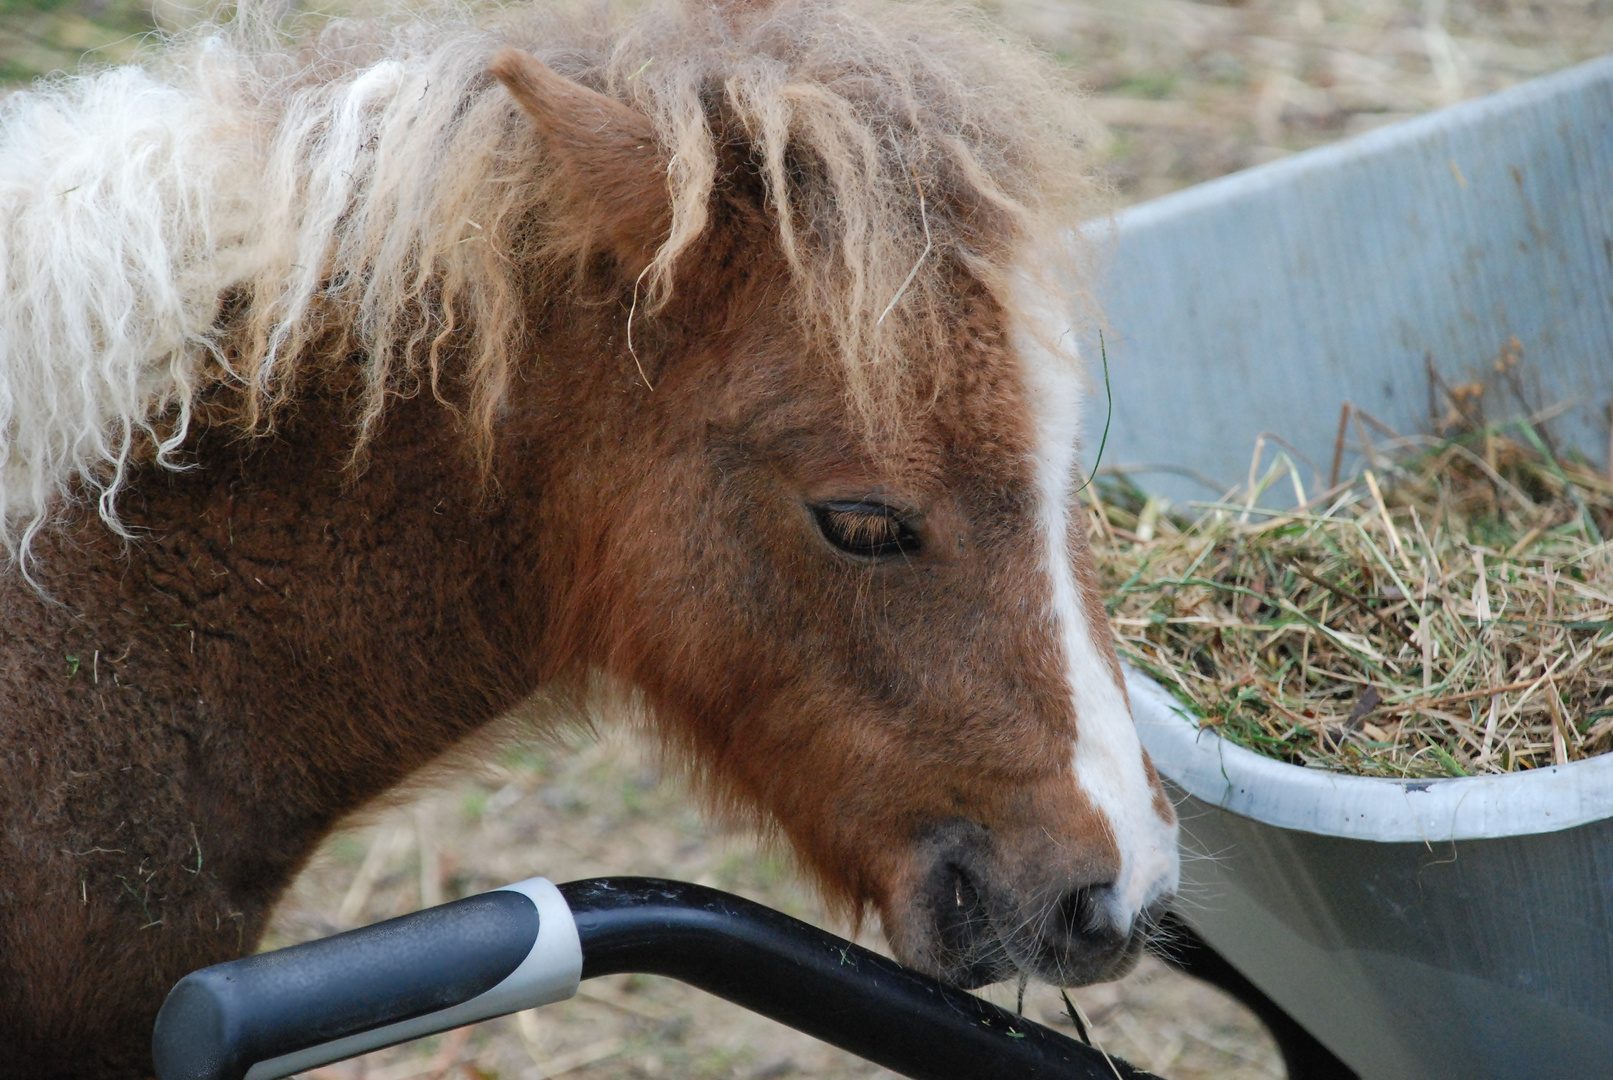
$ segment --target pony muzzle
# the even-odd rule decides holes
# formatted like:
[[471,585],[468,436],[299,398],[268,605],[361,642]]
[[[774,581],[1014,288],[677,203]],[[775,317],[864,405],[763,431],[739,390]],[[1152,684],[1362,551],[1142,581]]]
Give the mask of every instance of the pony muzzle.
[[1154,898],[1141,912],[1128,911],[1116,888],[1114,868],[1098,857],[1056,874],[1043,865],[1037,872],[1016,872],[1004,865],[1022,861],[1003,857],[987,830],[971,822],[956,821],[937,828],[920,843],[915,866],[915,887],[891,939],[900,958],[956,985],[972,988],[1025,975],[1060,986],[1082,985],[1120,976],[1134,964],[1171,897]]

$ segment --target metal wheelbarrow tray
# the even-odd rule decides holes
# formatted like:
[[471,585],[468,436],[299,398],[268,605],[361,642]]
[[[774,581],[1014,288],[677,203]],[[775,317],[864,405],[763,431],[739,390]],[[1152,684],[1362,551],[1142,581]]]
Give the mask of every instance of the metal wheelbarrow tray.
[[[1211,495],[1183,477],[1190,472],[1231,484],[1243,476],[1257,436],[1273,431],[1317,463],[1331,459],[1335,417],[1347,399],[1402,431],[1420,430],[1429,412],[1427,364],[1458,378],[1489,366],[1514,337],[1541,405],[1570,404],[1551,424],[1560,441],[1598,459],[1609,444],[1604,410],[1613,396],[1613,57],[1136,207],[1119,217],[1106,295],[1115,420],[1106,461],[1162,466],[1142,486],[1179,501]],[[1143,742],[1178,796],[1187,848],[1181,914],[1207,942],[1364,1078],[1613,1077],[1613,757],[1504,776],[1409,782],[1345,777],[1265,759],[1197,729],[1158,685],[1132,672],[1131,697]],[[1103,424],[1101,399],[1087,430]]]

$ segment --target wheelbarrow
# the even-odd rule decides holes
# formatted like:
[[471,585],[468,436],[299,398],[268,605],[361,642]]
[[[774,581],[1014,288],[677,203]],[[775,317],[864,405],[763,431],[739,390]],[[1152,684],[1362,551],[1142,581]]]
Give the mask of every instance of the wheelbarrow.
[[[1606,461],[1613,366],[1613,56],[1128,209],[1116,221],[1111,272],[1101,290],[1115,409],[1104,467],[1135,468],[1149,493],[1182,503],[1231,488],[1249,466],[1249,448],[1270,432],[1325,479],[1344,402],[1408,433],[1430,422],[1433,375],[1483,383],[1499,355],[1522,355],[1518,409],[1549,411],[1556,444]],[[1317,1078],[1357,1074],[1370,1080],[1549,1080],[1613,1075],[1613,756],[1507,775],[1412,781],[1345,776],[1270,760],[1230,744],[1184,715],[1163,688],[1133,671],[1127,685],[1141,740],[1179,805],[1189,854],[1182,891],[1197,901],[1182,914],[1243,984],[1236,991],[1278,1030],[1314,1035],[1304,1069],[1289,1055],[1290,1075]],[[1100,394],[1088,428],[1105,422]]]

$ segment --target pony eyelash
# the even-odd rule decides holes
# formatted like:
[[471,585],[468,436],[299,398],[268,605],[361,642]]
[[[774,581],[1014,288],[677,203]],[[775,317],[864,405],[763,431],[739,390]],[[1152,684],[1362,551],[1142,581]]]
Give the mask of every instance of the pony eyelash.
[[880,559],[899,554],[912,555],[921,547],[918,535],[894,508],[881,503],[833,502],[814,507],[814,511],[820,530],[829,543],[843,552],[861,558]]

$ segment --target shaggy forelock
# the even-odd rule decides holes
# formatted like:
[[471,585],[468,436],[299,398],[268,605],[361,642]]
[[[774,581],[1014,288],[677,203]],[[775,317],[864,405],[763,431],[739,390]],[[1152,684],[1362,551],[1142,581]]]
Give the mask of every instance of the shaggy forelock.
[[243,425],[261,429],[319,364],[363,356],[359,448],[395,395],[451,378],[466,388],[471,432],[485,448],[541,283],[553,283],[587,240],[548,212],[557,201],[527,119],[486,72],[491,55],[510,44],[530,51],[561,74],[623,100],[652,120],[667,161],[672,229],[636,288],[646,318],[677,303],[678,259],[703,237],[725,147],[739,143],[763,178],[780,248],[794,277],[798,322],[841,367],[852,403],[870,421],[896,409],[910,371],[938,352],[948,324],[948,273],[969,272],[1006,304],[1010,265],[1027,240],[1067,228],[1088,193],[1071,92],[1046,65],[976,21],[935,4],[802,0],[744,6],[658,0],[645,6],[503,9],[481,18],[460,8],[381,21],[339,20],[293,40],[250,11],[174,40],[143,67],[102,72],[11,95],[0,113],[0,539],[15,557],[75,480],[100,495],[102,516],[116,528],[115,497],[132,454],[147,445],[162,459],[183,441],[196,394],[219,381],[240,385]]

